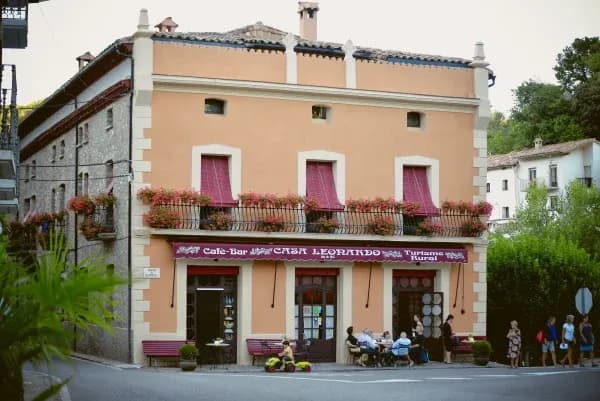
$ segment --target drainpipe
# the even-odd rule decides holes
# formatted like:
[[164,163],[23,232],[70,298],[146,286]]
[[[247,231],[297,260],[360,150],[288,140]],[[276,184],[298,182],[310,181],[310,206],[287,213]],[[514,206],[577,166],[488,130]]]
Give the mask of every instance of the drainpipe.
[[[74,178],[75,188],[74,194],[78,197],[78,173],[79,151],[79,117],[77,116],[75,124],[75,169],[74,167],[75,174]],[[76,212],[74,215],[74,225],[73,229],[74,235],[74,263],[76,267],[78,263],[78,232],[77,228],[78,224],[78,215]],[[77,329],[74,325],[73,329],[74,333],[73,344],[73,350],[77,352]],[[74,112],[77,113],[78,107],[78,103],[77,96],[74,96]]]
[[132,121],[133,123],[133,107],[134,85],[134,58],[130,55],[119,51],[118,46],[116,46],[116,53],[122,56],[129,58],[131,67],[131,82],[129,112],[129,133],[128,150],[129,154],[128,159],[128,168],[129,172],[128,185],[128,241],[128,296],[127,320],[128,342],[128,362],[133,364],[133,347],[132,324],[132,254],[131,250],[133,230],[132,229],[132,195],[131,197],[133,175],[132,170],[132,158],[133,136]]

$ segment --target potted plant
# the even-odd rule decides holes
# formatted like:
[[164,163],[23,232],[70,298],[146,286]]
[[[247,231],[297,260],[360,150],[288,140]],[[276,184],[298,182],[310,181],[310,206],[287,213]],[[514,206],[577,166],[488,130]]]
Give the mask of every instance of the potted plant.
[[491,352],[492,352],[492,345],[487,341],[484,340],[480,341],[475,341],[472,345],[472,351],[475,364],[479,366],[485,366],[488,364]]
[[154,205],[150,210],[145,216],[145,220],[146,224],[153,228],[157,228],[170,229],[177,228],[181,222],[181,218],[180,214],[176,211],[170,209],[169,207],[160,205]]
[[324,233],[328,233],[330,234],[335,232],[340,226],[340,224],[338,220],[334,218],[321,217],[317,219],[318,220],[314,223],[315,228],[314,232]]
[[478,219],[473,220],[464,222],[461,226],[461,234],[465,237],[477,237],[481,235],[487,228],[485,224]]
[[381,235],[393,235],[395,231],[395,224],[394,219],[390,216],[375,216],[371,222],[368,225],[367,229],[370,234]]
[[185,344],[180,347],[179,351],[180,357],[180,366],[183,371],[194,371],[197,366],[197,359],[199,352],[196,346],[192,344]]
[[259,231],[268,232],[278,232],[283,231],[285,227],[285,223],[282,217],[270,215],[266,215],[263,219],[258,221],[258,225],[257,227]]
[[228,213],[221,211],[210,214],[206,223],[203,228],[205,228],[209,230],[224,231],[230,230],[232,225],[232,218]]

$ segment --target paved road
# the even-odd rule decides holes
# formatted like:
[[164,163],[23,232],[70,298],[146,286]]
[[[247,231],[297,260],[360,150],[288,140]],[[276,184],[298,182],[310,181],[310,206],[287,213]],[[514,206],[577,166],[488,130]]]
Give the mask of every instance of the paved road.
[[246,373],[207,373],[203,372],[183,373],[173,369],[122,369],[90,362],[76,360],[70,365],[59,362],[52,369],[52,374],[62,377],[73,376],[68,388],[72,401],[148,401],[171,400],[250,401],[325,400],[330,401],[400,400],[423,401],[441,400],[464,401],[519,401],[523,400],[558,401],[600,401],[600,393],[597,384],[600,379],[600,369],[550,369],[462,368],[433,369],[426,368],[337,372],[285,373],[268,374],[259,370]]

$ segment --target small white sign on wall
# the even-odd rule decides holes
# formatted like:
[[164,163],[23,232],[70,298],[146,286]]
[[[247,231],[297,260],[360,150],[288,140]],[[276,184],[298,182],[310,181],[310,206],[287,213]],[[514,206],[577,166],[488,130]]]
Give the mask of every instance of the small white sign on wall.
[[151,268],[144,268],[143,271],[143,278],[148,279],[156,279],[160,278],[160,268],[155,268],[149,267]]

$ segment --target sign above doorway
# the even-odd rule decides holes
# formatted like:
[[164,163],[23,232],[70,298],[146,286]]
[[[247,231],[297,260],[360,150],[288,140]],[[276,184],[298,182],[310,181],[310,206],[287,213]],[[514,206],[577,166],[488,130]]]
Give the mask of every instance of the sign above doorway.
[[347,261],[372,262],[429,263],[467,263],[467,251],[463,249],[419,248],[343,246],[284,245],[269,244],[186,243],[173,243],[175,258],[202,259],[247,260],[280,260],[303,261]]

